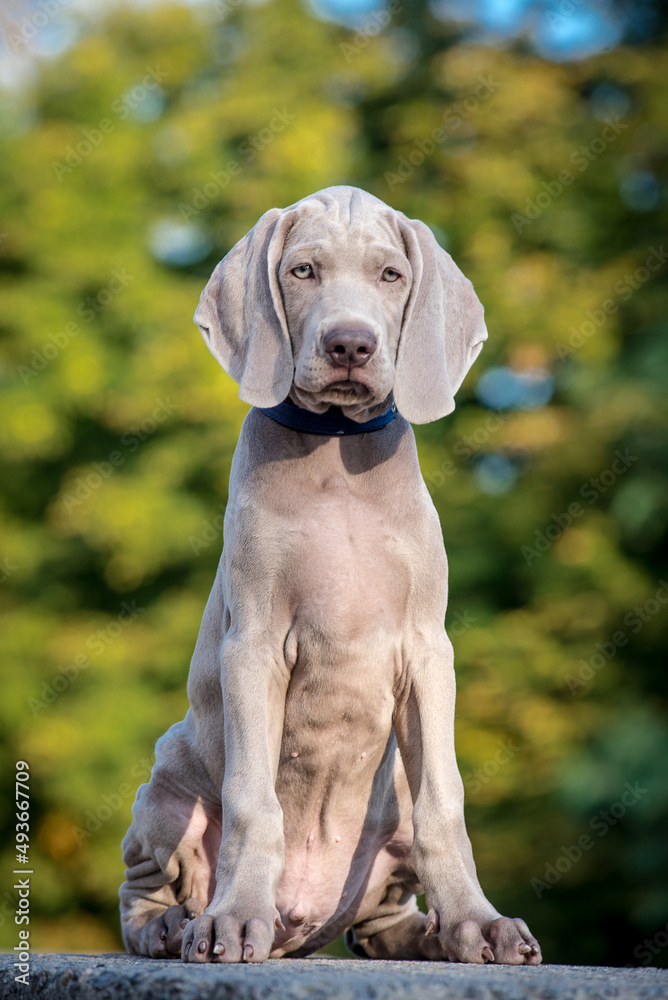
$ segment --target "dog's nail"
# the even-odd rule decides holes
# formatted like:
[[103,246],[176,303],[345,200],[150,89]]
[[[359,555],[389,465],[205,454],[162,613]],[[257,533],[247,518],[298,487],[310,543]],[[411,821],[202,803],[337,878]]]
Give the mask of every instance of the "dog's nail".
[[160,936],[160,940],[165,941],[167,938],[167,932],[164,928],[160,933],[159,938]]
[[293,751],[290,756],[293,758],[297,758],[299,755],[297,751]]
[[222,954],[225,952],[225,948],[224,944],[220,943],[218,943],[214,946],[213,950],[213,954],[218,955]]
[[189,918],[185,918],[181,920],[179,925],[181,928],[185,928],[189,922]]
[[206,951],[208,946],[206,941],[204,940],[200,940],[197,946],[197,950],[201,953],[207,952]]
[[284,931],[286,929],[280,917],[276,917],[274,923],[275,928]]
[[243,961],[250,961],[252,958],[254,953],[253,946],[249,944],[246,944],[243,950]]
[[482,957],[488,962],[493,963],[495,960],[495,958],[491,948],[487,944],[482,950]]
[[525,943],[521,943],[519,946],[519,950],[520,954],[526,954],[531,953],[532,949],[531,946]]
[[430,910],[427,916],[427,920],[425,932],[428,935],[436,933],[440,930],[440,922],[438,914],[434,910]]

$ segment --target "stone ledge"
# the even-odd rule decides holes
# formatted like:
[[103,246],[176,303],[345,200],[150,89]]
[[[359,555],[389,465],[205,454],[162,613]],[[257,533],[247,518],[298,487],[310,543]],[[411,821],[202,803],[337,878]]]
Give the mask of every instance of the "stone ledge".
[[432,962],[404,962],[315,958],[301,960],[279,959],[256,965],[184,965],[179,962],[138,958],[121,954],[95,955],[32,954],[29,986],[14,981],[13,955],[0,955],[0,997],[5,1000],[33,997],[43,1000],[262,1000],[279,997],[283,1000],[458,1000],[637,1000],[666,1000],[668,996],[668,970],[543,965],[539,967],[477,966]]

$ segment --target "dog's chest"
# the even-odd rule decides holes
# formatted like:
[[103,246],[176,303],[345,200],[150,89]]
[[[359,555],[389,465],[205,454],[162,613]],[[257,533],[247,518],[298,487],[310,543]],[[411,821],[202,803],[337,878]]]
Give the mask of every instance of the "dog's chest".
[[304,490],[299,493],[299,518],[290,520],[285,557],[289,564],[286,575],[297,619],[303,627],[313,629],[333,642],[392,631],[404,610],[410,581],[410,542],[403,530],[378,498],[350,491],[343,480],[332,477],[321,489]]

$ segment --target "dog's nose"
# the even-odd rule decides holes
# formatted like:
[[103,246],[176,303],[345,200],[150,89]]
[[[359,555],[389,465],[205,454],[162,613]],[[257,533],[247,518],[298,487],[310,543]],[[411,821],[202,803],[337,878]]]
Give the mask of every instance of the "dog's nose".
[[377,340],[373,331],[366,329],[335,328],[327,333],[323,339],[323,347],[335,365],[348,368],[360,367],[366,364],[373,355],[377,347]]

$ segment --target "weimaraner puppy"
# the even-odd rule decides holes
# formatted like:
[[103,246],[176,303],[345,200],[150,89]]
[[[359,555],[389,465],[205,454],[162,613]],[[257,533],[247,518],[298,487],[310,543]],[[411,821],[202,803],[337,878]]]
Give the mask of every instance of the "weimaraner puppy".
[[[231,469],[222,558],[202,622],[188,678],[189,712],[158,741],[151,779],[138,792],[123,850],[128,871],[120,893],[124,940],[131,953],[194,962],[249,962],[314,952],[344,932],[354,953],[367,957],[535,964],[541,961],[539,946],[522,919],[502,917],[486,898],[479,884],[464,821],[463,787],[455,759],[453,650],[444,628],[447,594],[447,565],[438,517],[421,477],[411,424],[437,420],[454,409],[454,395],[487,336],[481,305],[468,281],[427,229],[359,188],[328,187],[283,210],[271,208],[215,268],[194,316],[209,347],[252,408],[244,422]],[[415,895],[424,889],[429,914],[418,912]]]

